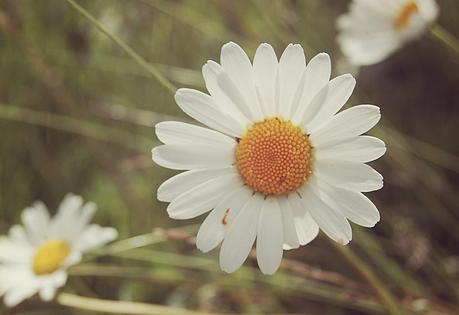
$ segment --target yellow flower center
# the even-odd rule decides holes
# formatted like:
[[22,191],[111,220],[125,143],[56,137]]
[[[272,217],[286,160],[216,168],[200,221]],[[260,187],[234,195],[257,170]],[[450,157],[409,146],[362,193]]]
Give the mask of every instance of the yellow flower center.
[[294,191],[303,185],[312,172],[312,164],[313,160],[312,147],[308,137],[301,129],[290,122],[277,118],[270,118],[252,125],[240,140],[236,150],[236,165],[245,183],[255,191],[259,192],[266,195],[282,195]]
[[417,4],[416,1],[412,0],[406,3],[403,7],[399,14],[396,18],[394,22],[395,27],[400,30],[407,26],[411,18],[414,14],[419,12],[419,9]]
[[38,249],[35,255],[33,263],[33,270],[36,275],[41,275],[50,274],[58,270],[63,264],[70,253],[71,249],[69,244],[62,240],[49,240],[41,245]]

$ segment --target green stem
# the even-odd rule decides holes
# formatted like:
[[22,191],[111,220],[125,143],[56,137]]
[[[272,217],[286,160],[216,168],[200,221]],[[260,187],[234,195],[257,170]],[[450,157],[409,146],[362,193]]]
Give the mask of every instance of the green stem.
[[139,152],[144,150],[145,146],[151,146],[150,140],[146,138],[143,142],[143,137],[127,132],[106,126],[67,116],[13,106],[9,105],[0,104],[0,119],[22,122],[54,129],[84,136],[110,143],[119,145]]
[[353,265],[356,270],[362,275],[375,290],[381,299],[390,315],[401,315],[403,314],[401,309],[398,305],[395,298],[393,297],[391,293],[384,284],[371,270],[349,247],[343,246],[336,243],[332,242],[336,249],[347,259],[349,263]]
[[177,88],[153,66],[149,63],[142,57],[138,54],[129,46],[117,36],[109,32],[98,20],[82,7],[73,0],[67,0],[68,3],[76,10],[86,18],[103,33],[123,50],[143,68],[147,71],[160,83],[172,93],[174,94]]
[[441,26],[437,24],[430,28],[430,33],[439,40],[443,42],[444,44],[452,49],[458,54],[459,54],[459,40],[452,34]]
[[113,314],[147,315],[173,315],[177,314],[190,315],[202,315],[209,314],[211,313],[198,312],[172,307],[162,305],[141,303],[122,301],[115,301],[92,298],[84,297],[65,293],[61,293],[57,298],[57,303],[63,306],[84,310]]

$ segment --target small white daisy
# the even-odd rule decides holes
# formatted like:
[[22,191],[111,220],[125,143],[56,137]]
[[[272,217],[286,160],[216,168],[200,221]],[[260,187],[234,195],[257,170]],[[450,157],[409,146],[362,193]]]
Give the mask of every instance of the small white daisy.
[[202,69],[209,95],[193,89],[179,89],[174,99],[183,111],[209,128],[178,122],[163,122],[156,125],[156,135],[165,144],[152,149],[153,160],[158,164],[171,169],[187,171],[166,180],[158,190],[158,200],[170,202],[167,211],[172,219],[190,219],[212,210],[202,224],[197,236],[197,247],[204,252],[208,252],[223,242],[220,253],[220,265],[225,272],[233,272],[243,264],[256,240],[258,265],[263,273],[270,274],[275,272],[280,264],[284,249],[296,248],[308,243],[316,237],[320,227],[329,237],[342,244],[347,244],[351,239],[352,234],[348,219],[362,226],[374,226],[379,219],[379,212],[370,200],[361,193],[380,189],[383,184],[382,176],[365,163],[377,159],[385,153],[385,145],[380,139],[363,135],[380,120],[379,108],[372,105],[359,105],[337,113],[350,97],[356,81],[349,73],[330,80],[331,66],[329,54],[319,53],[306,64],[303,50],[300,45],[288,45],[279,60],[270,44],[261,44],[255,54],[253,65],[243,50],[235,42],[223,45],[221,53],[221,65],[209,60]]
[[117,231],[113,228],[105,228],[90,223],[96,209],[96,204],[89,202],[84,204],[82,197],[68,194],[62,202],[55,217],[51,218],[45,205],[41,202],[37,202],[23,211],[22,216],[23,226],[14,226],[10,229],[8,237],[0,238],[0,296],[4,296],[4,301],[7,306],[11,307],[38,293],[43,300],[48,301],[54,297],[57,289],[65,284],[67,277],[66,268],[79,262],[83,252],[116,239]]
[[406,43],[418,37],[424,33],[429,25],[437,18],[439,9],[435,1],[431,0],[353,0],[350,6],[349,12],[338,19],[337,24],[339,32],[337,39],[342,51],[349,61],[355,65],[366,65],[378,63],[383,60]]

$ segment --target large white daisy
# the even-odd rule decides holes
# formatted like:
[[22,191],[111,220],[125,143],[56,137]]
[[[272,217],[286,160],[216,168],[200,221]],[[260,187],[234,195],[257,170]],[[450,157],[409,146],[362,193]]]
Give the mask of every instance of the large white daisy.
[[369,136],[361,136],[380,120],[379,108],[372,105],[359,105],[337,113],[348,100],[355,86],[355,80],[349,73],[330,80],[331,66],[329,55],[325,53],[318,54],[307,63],[301,45],[288,45],[279,60],[270,44],[262,44],[258,47],[252,64],[243,50],[235,42],[223,45],[221,53],[221,65],[209,60],[202,69],[209,95],[193,89],[178,89],[175,98],[183,112],[210,128],[179,122],[162,122],[156,125],[156,135],[165,144],[152,149],[153,160],[158,164],[171,169],[187,171],[166,180],[158,190],[158,200],[170,202],[167,211],[172,219],[189,219],[211,211],[201,226],[197,236],[197,247],[204,252],[208,252],[223,242],[220,253],[220,265],[225,272],[233,272],[243,264],[256,240],[258,265],[264,274],[273,274],[279,266],[284,249],[296,248],[309,242],[317,236],[320,227],[331,239],[345,245],[353,238],[348,219],[362,226],[373,227],[379,219],[378,209],[361,193],[380,189],[383,184],[382,176],[365,163],[379,158],[386,151],[382,140]]
[[418,37],[424,33],[429,25],[437,18],[439,10],[435,0],[353,0],[350,6],[349,12],[338,19],[337,24],[339,32],[337,39],[343,53],[348,58],[350,62],[356,65],[367,65],[377,63],[383,60],[406,43]]
[[0,238],[0,296],[4,296],[4,301],[7,306],[14,306],[37,293],[43,300],[48,301],[54,297],[57,289],[65,284],[67,277],[66,268],[79,262],[83,252],[111,241],[117,237],[117,230],[109,227],[105,228],[90,223],[96,209],[95,203],[84,203],[81,197],[73,195],[67,195],[60,205],[56,216],[51,219],[45,205],[41,202],[37,202],[23,211],[22,216],[23,226],[14,226],[10,229],[8,237]]

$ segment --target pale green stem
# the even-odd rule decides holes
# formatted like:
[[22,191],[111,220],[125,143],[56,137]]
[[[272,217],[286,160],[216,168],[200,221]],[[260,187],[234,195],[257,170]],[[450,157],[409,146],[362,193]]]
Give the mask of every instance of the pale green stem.
[[15,106],[0,104],[0,119],[15,121],[51,128],[88,137],[107,142],[112,143],[138,151],[142,151],[147,146],[151,146],[150,140],[146,137],[144,142],[141,136],[102,125],[75,118],[67,116],[29,109]]
[[437,24],[430,28],[430,33],[439,40],[443,42],[444,44],[452,49],[458,54],[459,54],[459,40],[452,34],[441,26]]
[[129,46],[117,36],[113,34],[104,27],[98,20],[82,7],[73,0],[66,0],[70,5],[87,19],[103,33],[117,45],[122,49],[143,68],[147,71],[161,84],[168,89],[171,93],[175,93],[177,88],[153,66],[149,63],[142,57],[138,54]]
[[212,313],[199,312],[178,308],[154,304],[140,303],[125,301],[115,301],[84,297],[65,293],[60,293],[57,298],[57,303],[63,306],[74,308],[82,310],[113,314],[140,315],[173,315],[177,314],[190,315],[209,315]]
[[390,315],[401,315],[403,314],[401,309],[398,305],[394,297],[386,286],[357,255],[355,255],[351,249],[347,246],[343,246],[335,242],[331,241],[332,243],[338,250],[348,261],[368,282],[375,290],[381,299],[386,309]]

